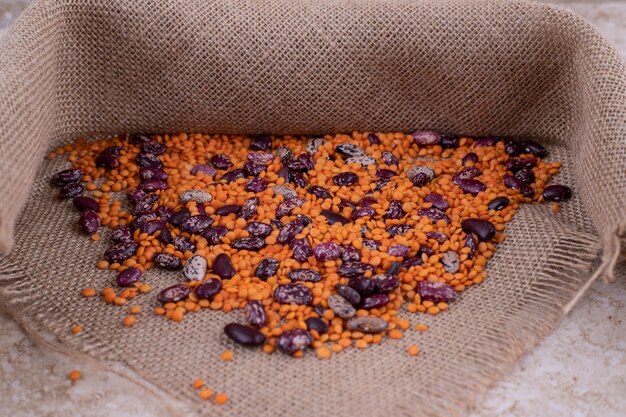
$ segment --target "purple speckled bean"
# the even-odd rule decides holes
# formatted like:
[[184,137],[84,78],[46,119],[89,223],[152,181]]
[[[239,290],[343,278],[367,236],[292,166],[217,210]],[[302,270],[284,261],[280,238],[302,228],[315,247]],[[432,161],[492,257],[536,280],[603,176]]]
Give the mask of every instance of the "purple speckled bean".
[[215,210],[215,214],[221,216],[228,216],[226,215],[237,213],[241,208],[241,206],[237,205],[225,205],[221,207],[220,207]]
[[102,167],[106,169],[115,169],[120,167],[120,163],[118,158],[114,156],[102,153],[96,157],[95,162],[97,167]]
[[228,156],[224,154],[214,154],[210,159],[210,164],[217,169],[224,170],[229,168],[233,166],[233,164]]
[[289,172],[289,176],[290,182],[297,186],[298,187],[303,188],[308,187],[309,183],[304,174],[304,173],[293,170]]
[[166,181],[167,177],[167,173],[164,170],[146,167],[142,167],[139,171],[139,176],[142,181],[155,180],[162,181]]
[[428,239],[432,239],[436,241],[441,244],[445,242],[445,241],[449,239],[449,236],[443,233],[434,231],[435,232],[429,232],[425,234]]
[[390,152],[386,151],[382,153],[382,158],[383,163],[390,166],[394,165],[398,165],[399,163],[398,159]]
[[532,170],[527,168],[523,168],[514,173],[514,177],[523,182],[530,185],[531,184],[535,181],[535,176]]
[[332,242],[328,242],[324,243],[321,243],[315,246],[313,250],[314,256],[318,261],[323,262],[338,259],[340,256],[340,248],[336,243]]
[[260,134],[253,137],[249,147],[251,150],[258,151],[265,151],[270,149],[272,144],[272,139],[270,135],[266,134]]
[[262,302],[258,300],[249,300],[244,308],[244,316],[249,325],[259,328],[265,325],[267,321],[267,316]]
[[120,156],[120,154],[123,149],[121,146],[110,146],[102,150],[101,154],[104,154],[114,156]]
[[347,285],[339,284],[334,286],[337,294],[338,294],[351,304],[352,306],[357,307],[359,306],[361,301],[361,297],[359,293],[353,288]]
[[277,238],[277,243],[286,243],[290,241],[306,227],[305,222],[299,218],[288,223],[281,229],[279,234]]
[[313,300],[312,292],[309,288],[302,284],[294,283],[278,285],[275,290],[273,296],[276,301],[283,304],[311,305]]
[[221,243],[221,239],[228,233],[228,229],[224,226],[219,225],[210,228],[203,232],[201,236],[208,240],[207,241],[209,245],[215,245]]
[[247,224],[245,230],[252,236],[260,237],[264,238],[270,235],[272,231],[272,228],[270,224],[259,222],[252,222]]
[[175,284],[161,291],[157,296],[157,300],[163,304],[172,302],[174,303],[182,300],[186,298],[190,293],[190,289],[188,285],[182,284]]
[[399,279],[395,275],[385,274],[377,274],[370,279],[374,282],[377,292],[388,293],[394,290],[399,287],[400,283]]
[[294,281],[313,282],[320,282],[322,278],[319,272],[309,269],[298,268],[291,270],[288,276],[291,281],[296,282]]
[[506,140],[505,143],[505,153],[511,157],[516,157],[520,155],[524,150],[523,146],[519,143],[513,140]]
[[177,270],[182,268],[182,263],[180,259],[174,255],[166,253],[157,253],[153,258],[155,265],[163,269],[170,270]]
[[425,281],[422,281],[417,284],[417,290],[423,301],[430,301],[434,303],[444,302],[448,303],[455,300],[457,294],[453,287],[445,283]]
[[465,247],[469,248],[470,250],[468,254],[468,259],[473,259],[474,256],[477,248],[478,242],[478,240],[475,235],[470,233],[466,235],[464,242],[465,242]]
[[414,143],[420,146],[430,146],[435,145],[440,143],[442,138],[440,134],[436,132],[432,131],[416,131],[411,134],[413,138]]
[[422,165],[411,167],[407,172],[407,178],[416,186],[420,187],[425,185],[431,181],[435,178],[435,172],[432,168]]
[[306,318],[305,322],[309,331],[315,331],[320,335],[321,335],[328,332],[328,324],[323,320],[319,318],[315,317],[311,317],[307,319]]
[[163,162],[156,155],[150,154],[145,154],[141,153],[136,156],[136,163],[141,167],[147,167],[152,168],[159,169],[163,168]]
[[349,172],[345,172],[334,176],[333,179],[334,184],[338,186],[348,186],[353,184],[358,181],[358,177],[355,173]]
[[423,253],[427,255],[429,257],[435,254],[435,252],[430,246],[426,245],[421,245],[419,251],[418,250],[418,255],[420,255]]
[[372,133],[371,133],[369,134],[368,134],[367,138],[371,146],[372,145],[380,145],[381,143],[380,139],[379,138],[376,134]]
[[342,214],[332,212],[331,210],[321,210],[321,215],[325,217],[329,225],[330,224],[339,223],[343,225],[350,223],[350,221],[341,215]]
[[377,241],[372,239],[368,239],[364,238],[362,241],[363,247],[365,247],[371,250],[379,250],[380,246],[380,242]]
[[214,296],[218,294],[222,289],[222,285],[221,280],[216,278],[212,278],[202,283],[197,287],[196,286],[195,292],[196,296],[200,299],[209,299]]
[[428,208],[422,208],[418,210],[417,214],[420,216],[429,218],[431,221],[438,222],[439,220],[443,220],[447,223],[450,224],[450,219],[445,213],[445,212],[435,207]]
[[373,216],[376,212],[373,208],[369,207],[361,207],[353,212],[351,217],[353,220],[365,217],[369,217]]
[[244,164],[244,165],[243,169],[246,175],[249,176],[257,177],[261,173],[267,169],[266,165],[256,163],[249,161]]
[[227,172],[221,176],[219,180],[222,182],[227,183],[233,182],[237,180],[246,176],[245,171],[242,169],[236,169]]
[[381,178],[387,180],[392,178],[398,174],[395,171],[387,169],[380,168],[376,170],[375,175],[379,178]]
[[238,218],[242,218],[247,220],[253,217],[257,214],[257,210],[260,200],[258,197],[251,197],[244,202],[238,214]]
[[122,243],[129,242],[133,241],[132,232],[129,227],[125,225],[122,225],[115,228],[112,233],[112,238],[113,242],[117,244]]
[[82,230],[86,233],[91,235],[97,232],[100,226],[100,219],[98,215],[95,211],[91,210],[86,210],[81,213],[78,223]]
[[456,148],[459,146],[460,142],[460,138],[458,135],[450,134],[441,134],[441,140],[440,144],[444,149],[451,148]]
[[371,334],[384,332],[388,326],[388,322],[378,317],[374,316],[358,316],[350,319],[347,323],[347,328],[352,331],[357,331]]
[[474,147],[490,146],[494,146],[497,144],[496,143],[501,139],[495,136],[490,136],[488,137],[480,138],[474,143]]
[[398,225],[393,225],[386,228],[386,230],[390,235],[392,237],[399,235],[403,235],[409,231],[410,229],[411,231],[412,226],[405,224],[400,224]]
[[83,212],[87,210],[91,210],[97,212],[99,209],[99,203],[91,197],[78,196],[73,199],[73,203],[76,209]]
[[255,192],[255,193],[259,193],[263,191],[268,188],[268,183],[265,179],[261,178],[253,178],[247,182],[246,187],[246,191]]
[[132,206],[134,206],[145,200],[148,196],[148,194],[138,188],[127,193],[127,198],[129,202]]
[[60,194],[61,198],[67,199],[75,197],[79,195],[84,191],[84,187],[83,184],[79,183],[68,183],[61,187]]
[[210,216],[204,215],[199,215],[195,216],[191,216],[182,221],[179,227],[184,232],[192,234],[200,234],[209,228],[212,224],[213,220]]
[[486,190],[486,185],[482,182],[478,180],[470,179],[459,179],[454,182],[463,192],[475,195],[485,190]]
[[432,205],[432,206],[438,209],[443,211],[447,210],[450,206],[448,201],[442,196],[440,194],[434,193],[428,193],[424,199],[424,202],[433,204]]
[[487,220],[481,219],[464,219],[461,223],[462,230],[467,234],[474,234],[480,241],[484,242],[488,242],[492,240],[495,235],[495,228],[493,224]]
[[168,222],[171,218],[173,214],[173,210],[170,207],[159,205],[154,213],[162,220],[166,222]]
[[152,140],[141,143],[141,152],[146,154],[161,155],[165,153],[167,149],[166,146],[154,140]]
[[160,190],[164,190],[168,188],[168,184],[164,181],[154,180],[144,180],[139,183],[138,188],[146,192],[154,192]]
[[63,186],[67,184],[79,182],[83,176],[83,172],[79,169],[75,169],[67,169],[54,174],[51,180],[52,184],[59,187]]
[[383,217],[386,219],[401,219],[407,214],[402,208],[402,202],[397,200],[390,200],[389,205]]
[[152,211],[153,204],[159,200],[159,196],[155,194],[148,194],[145,199],[137,203],[131,210],[131,214],[136,216],[140,214]]
[[274,156],[270,153],[260,152],[250,152],[246,157],[247,160],[254,163],[266,165],[274,160]]
[[335,314],[337,316],[343,319],[348,319],[352,317],[356,314],[356,310],[354,306],[339,294],[332,294],[327,300],[328,306]]
[[[196,245],[187,238],[182,236],[177,236],[172,239],[172,243],[175,247],[175,248],[183,253],[187,251],[191,252],[195,252],[196,248]],[[162,229],[162,233],[163,235],[163,231]]]
[[351,210],[355,210],[356,208],[356,206],[351,202],[347,200],[342,199],[338,205],[339,209],[342,210],[345,208],[350,208]]
[[178,227],[179,226],[187,219],[191,216],[190,212],[189,210],[185,208],[181,208],[181,209],[173,213],[169,221],[171,224]]
[[570,200],[573,194],[571,188],[563,185],[551,185],[546,187],[545,187],[542,194],[544,199],[547,201],[553,201],[557,202]]
[[142,134],[133,134],[128,136],[128,139],[129,143],[136,145],[141,145],[142,143],[150,141],[151,139],[148,135]]
[[341,143],[335,147],[335,151],[340,154],[345,158],[353,157],[358,156],[365,156],[365,151],[357,145],[349,143]]
[[462,160],[463,165],[465,165],[470,162],[475,163],[477,163],[479,159],[477,154],[472,152],[470,153],[468,153]]
[[361,253],[355,248],[351,245],[344,245],[340,246],[340,257],[343,262],[356,261],[360,261],[361,259]]
[[524,197],[531,198],[534,196],[534,190],[531,186],[527,184],[515,177],[510,175],[505,177],[504,183],[507,188],[517,189]]
[[389,303],[389,296],[386,294],[374,294],[362,297],[360,308],[368,310],[382,307]]
[[263,258],[259,263],[255,271],[255,275],[259,278],[264,281],[271,277],[275,275],[278,270],[280,264],[279,261],[273,258]]
[[292,251],[292,257],[296,260],[302,262],[307,262],[309,257],[313,255],[313,250],[307,238],[293,238],[289,243],[290,247]]
[[212,166],[201,164],[196,164],[189,172],[193,175],[197,175],[200,173],[202,173],[209,176],[214,176],[217,172],[215,168]]
[[360,205],[363,207],[370,207],[378,202],[378,200],[372,197],[363,197],[360,202]]
[[105,251],[104,258],[110,263],[121,263],[135,254],[139,246],[133,241],[119,243]]
[[358,275],[362,275],[369,271],[373,272],[375,268],[371,265],[357,261],[342,262],[344,263],[338,268],[338,273],[343,276],[349,277],[353,277]]
[[458,180],[466,180],[475,178],[477,176],[481,175],[481,171],[477,168],[472,166],[473,167],[465,167],[461,169],[455,174],[453,178],[453,181],[456,185]]
[[142,271],[137,268],[133,267],[129,267],[123,271],[118,274],[116,280],[117,284],[121,287],[130,287],[142,277]]
[[516,172],[521,169],[525,168],[529,169],[535,166],[538,162],[538,160],[534,158],[530,158],[520,159],[512,158],[505,162],[505,166],[508,170],[512,172]]
[[332,198],[332,196],[328,190],[323,187],[319,186],[310,186],[307,190],[307,192],[316,196],[317,198],[322,199],[328,199]]
[[135,217],[132,221],[130,225],[133,230],[140,228],[145,222],[151,219],[156,219],[156,214],[153,212],[144,212],[146,213],[141,213]]
[[237,238],[231,243],[231,247],[238,250],[258,251],[265,247],[265,242],[263,239],[256,237],[250,237],[246,238]]
[[223,279],[228,279],[233,277],[236,273],[230,258],[227,254],[223,253],[217,255],[214,261],[213,268],[214,273]]
[[422,265],[423,263],[421,256],[413,256],[402,261],[402,266],[405,268],[409,268],[415,266]]
[[276,209],[276,216],[279,217],[290,215],[293,210],[294,209],[303,205],[305,201],[300,198],[288,198],[279,204]]
[[376,286],[374,282],[370,279],[362,276],[354,276],[348,281],[348,286],[352,288],[359,293],[361,297],[366,296],[372,294],[376,291]]
[[390,246],[388,249],[388,254],[392,256],[404,257],[408,256],[410,250],[408,249],[410,248],[405,245],[401,244],[397,244]]
[[142,224],[141,227],[141,233],[146,233],[149,235],[151,235],[165,228],[166,228],[166,223],[161,220],[153,219],[155,220],[149,220]]
[[301,329],[293,329],[283,332],[276,340],[276,347],[282,352],[286,354],[293,354],[304,349],[313,343],[313,339],[308,331]]
[[388,267],[385,273],[388,275],[392,275],[395,276],[399,273],[403,266],[402,263],[403,262],[395,261]]
[[312,155],[311,155],[307,153],[303,153],[298,156],[298,160],[307,170],[311,170],[315,169],[315,160]]

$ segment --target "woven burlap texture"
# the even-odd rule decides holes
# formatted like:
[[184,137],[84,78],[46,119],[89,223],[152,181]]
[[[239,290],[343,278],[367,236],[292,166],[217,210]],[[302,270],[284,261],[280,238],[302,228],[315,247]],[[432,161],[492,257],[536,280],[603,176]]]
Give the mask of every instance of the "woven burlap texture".
[[[594,276],[609,275],[618,257],[626,219],[626,67],[617,54],[595,30],[579,18],[548,6],[522,1],[336,1],[332,0],[204,1],[39,0],[26,10],[0,45],[0,215],[0,248],[11,255],[0,260],[0,304],[35,337],[45,330],[57,337],[50,345],[71,354],[84,352],[95,358],[120,361],[168,393],[189,399],[190,410],[208,415],[275,416],[455,416],[467,409],[478,395],[506,371],[517,358],[549,332],[595,268]],[[576,196],[555,216],[548,205],[525,205],[507,228],[508,237],[489,264],[487,281],[463,294],[448,312],[435,318],[406,315],[413,322],[427,322],[433,326],[427,333],[408,332],[402,341],[388,341],[364,351],[351,350],[324,362],[309,355],[300,360],[238,348],[234,362],[219,362],[218,353],[231,346],[221,331],[225,322],[243,319],[239,313],[205,312],[191,316],[179,325],[145,313],[131,330],[120,326],[124,311],[78,295],[83,287],[110,285],[114,275],[94,268],[109,239],[90,244],[75,228],[76,216],[69,203],[59,204],[49,183],[51,174],[66,166],[58,159],[42,162],[50,146],[79,136],[95,136],[123,132],[323,133],[357,130],[408,131],[420,128],[477,135],[494,134],[537,139],[549,144],[551,158],[564,162],[558,181],[572,185]],[[199,406],[190,384],[194,378],[204,378],[211,387],[230,393],[233,402],[228,407]],[[149,279],[159,288],[178,279],[173,273],[150,272]],[[408,358],[404,348],[414,342],[423,348],[419,358]],[[150,295],[138,301],[148,312],[157,304]],[[69,327],[78,321],[85,331],[70,338]]]

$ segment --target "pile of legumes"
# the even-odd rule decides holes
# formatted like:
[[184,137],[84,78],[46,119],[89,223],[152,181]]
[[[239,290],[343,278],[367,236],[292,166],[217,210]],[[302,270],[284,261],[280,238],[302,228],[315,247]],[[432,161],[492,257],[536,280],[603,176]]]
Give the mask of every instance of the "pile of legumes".
[[[71,199],[80,214],[78,225],[95,240],[100,240],[99,229],[104,226],[111,228],[110,246],[96,265],[116,271],[116,285],[101,290],[102,298],[109,304],[123,306],[141,293],[151,292],[150,269],[159,267],[179,276],[181,282],[157,292],[154,313],[176,322],[204,309],[229,311],[243,309],[246,322],[232,322],[223,329],[227,336],[239,345],[258,346],[267,353],[277,350],[298,357],[311,347],[321,359],[352,346],[362,349],[380,342],[386,336],[399,340],[411,324],[396,314],[401,309],[434,315],[446,310],[461,292],[486,279],[485,264],[494,255],[495,245],[505,240],[505,226],[522,203],[551,201],[556,213],[560,202],[572,197],[569,187],[547,184],[561,164],[542,160],[547,150],[537,142],[508,140],[495,137],[474,138],[420,131],[412,133],[354,133],[312,138],[260,135],[254,137],[194,134],[162,135],[126,135],[90,142],[79,140],[50,153],[49,158],[66,153],[74,167],[55,174],[52,181],[64,199]],[[133,305],[122,325],[133,326],[141,308]],[[418,355],[418,346],[407,346],[409,355]],[[96,295],[95,289],[84,288],[84,297]],[[231,360],[234,352],[226,351],[221,358]],[[428,327],[418,324],[415,329],[423,332]]]

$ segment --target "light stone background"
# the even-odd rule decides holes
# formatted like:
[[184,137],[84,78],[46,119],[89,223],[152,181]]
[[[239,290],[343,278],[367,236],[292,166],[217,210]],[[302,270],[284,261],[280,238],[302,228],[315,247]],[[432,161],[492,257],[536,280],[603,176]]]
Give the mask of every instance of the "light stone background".
[[[584,417],[589,416],[626,417],[626,265],[622,265],[616,282],[608,286],[598,281],[571,314],[563,319],[559,327],[536,348],[524,356],[507,376],[497,383],[479,403],[470,417]],[[16,323],[6,316],[0,315],[0,417],[53,416],[69,416],[164,417],[168,415],[154,394],[111,372],[100,369],[94,364],[76,363],[61,355],[34,345]],[[576,2],[565,0],[550,1],[574,11],[596,25],[626,58],[626,2],[595,0]],[[2,32],[30,1],[27,0],[0,0],[0,38]],[[68,371],[79,368],[84,376],[77,384],[71,385],[67,378]],[[179,405],[174,399],[162,399],[176,409]]]

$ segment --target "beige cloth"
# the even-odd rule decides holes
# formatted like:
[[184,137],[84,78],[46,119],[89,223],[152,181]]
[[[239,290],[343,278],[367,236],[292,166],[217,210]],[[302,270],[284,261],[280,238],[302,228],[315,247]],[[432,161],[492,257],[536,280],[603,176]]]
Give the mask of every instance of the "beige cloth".
[[[185,398],[195,407],[191,380],[203,377],[212,388],[228,392],[233,401],[227,407],[198,406],[198,413],[214,415],[454,416],[463,412],[477,396],[506,371],[516,359],[552,329],[592,269],[609,277],[619,255],[626,217],[626,67],[617,54],[594,29],[574,15],[548,6],[521,1],[437,1],[377,0],[354,2],[334,0],[205,1],[39,0],[22,15],[0,43],[0,193],[0,248],[12,254],[0,260],[0,304],[35,336],[46,330],[58,337],[53,346],[72,354],[83,351],[96,358],[120,360],[171,394]],[[478,135],[497,134],[548,142],[551,157],[564,163],[558,182],[572,185],[576,196],[555,216],[544,203],[524,206],[507,228],[508,237],[489,264],[487,281],[465,293],[446,313],[434,318],[405,314],[413,323],[428,322],[433,328],[424,334],[409,331],[403,341],[389,341],[365,351],[351,350],[324,362],[311,355],[299,360],[237,348],[235,362],[220,362],[218,353],[231,346],[221,330],[225,322],[242,319],[239,313],[206,312],[192,315],[179,326],[149,313],[156,303],[151,295],[138,300],[145,312],[131,330],[120,325],[124,310],[112,308],[97,299],[85,300],[78,295],[85,286],[101,287],[112,282],[114,275],[94,268],[109,239],[88,243],[75,229],[76,214],[69,203],[59,203],[48,182],[51,174],[66,166],[61,160],[41,161],[50,146],[76,137],[126,132],[229,132],[319,133],[356,130],[407,131],[419,128]],[[149,278],[157,288],[176,280],[172,274],[150,271]],[[415,342],[424,352],[417,358],[408,357],[404,349]],[[76,322],[83,324],[83,333],[71,337],[69,327]]]

